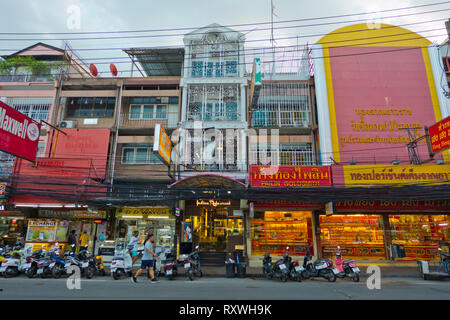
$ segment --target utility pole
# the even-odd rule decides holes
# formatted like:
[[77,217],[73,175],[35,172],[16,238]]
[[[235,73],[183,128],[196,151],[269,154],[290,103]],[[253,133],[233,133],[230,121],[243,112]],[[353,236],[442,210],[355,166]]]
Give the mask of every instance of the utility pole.
[[446,27],[449,40],[450,40],[450,18],[449,20],[445,22]]

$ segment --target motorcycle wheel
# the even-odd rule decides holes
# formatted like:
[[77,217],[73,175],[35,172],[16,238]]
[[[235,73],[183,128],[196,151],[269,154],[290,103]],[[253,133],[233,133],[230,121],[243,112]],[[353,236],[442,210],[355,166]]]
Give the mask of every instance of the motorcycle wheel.
[[86,276],[89,280],[90,279],[94,276],[95,272],[95,267],[91,265],[89,266],[88,267],[86,271]]
[[61,277],[62,273],[61,266],[58,264],[56,264],[52,270],[52,276],[57,279]]
[[27,269],[25,273],[28,277],[29,278],[33,278],[37,271],[37,267],[35,266],[30,267],[29,269]]
[[187,273],[188,278],[192,281],[193,281],[194,277],[194,275],[192,269],[189,269]]
[[352,278],[354,282],[359,282],[360,278],[359,273],[355,273],[354,277]]
[[122,277],[123,273],[123,271],[119,269],[120,270],[115,270],[117,271],[113,272],[112,276],[113,275],[114,280],[118,280]]
[[295,278],[295,279],[297,282],[301,282],[302,280],[302,279],[301,275],[297,275]]
[[305,270],[303,272],[302,270],[301,277],[304,279],[309,279],[310,277],[309,273]]
[[106,273],[104,269],[101,270],[101,275],[104,276],[106,275]]
[[199,277],[202,277],[203,273],[202,275],[202,271],[199,271],[199,275],[198,273]]
[[18,271],[17,271],[14,269],[10,267],[7,267],[4,273],[4,277],[7,278],[8,278],[18,275]]
[[288,276],[287,275],[283,273],[281,276],[281,280],[282,282],[286,282],[288,278]]
[[328,274],[327,279],[329,282],[334,282],[336,281],[336,277],[333,272],[334,271],[329,270]]

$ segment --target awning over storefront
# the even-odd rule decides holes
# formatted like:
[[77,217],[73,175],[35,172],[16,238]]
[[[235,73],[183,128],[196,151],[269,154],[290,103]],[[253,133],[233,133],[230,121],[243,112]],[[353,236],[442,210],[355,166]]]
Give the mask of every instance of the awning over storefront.
[[232,189],[245,189],[245,184],[237,180],[223,175],[207,173],[208,174],[199,174],[194,176],[181,179],[170,185],[170,188],[209,188]]

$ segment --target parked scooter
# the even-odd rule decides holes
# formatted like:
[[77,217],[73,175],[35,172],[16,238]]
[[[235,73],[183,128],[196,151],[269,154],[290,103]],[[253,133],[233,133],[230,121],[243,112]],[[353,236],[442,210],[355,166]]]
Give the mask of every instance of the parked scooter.
[[346,277],[353,278],[351,279],[355,282],[359,282],[360,276],[360,271],[353,260],[344,260],[343,256],[342,256],[340,247],[338,245],[335,260],[335,268],[333,268],[333,273],[334,271],[335,276],[342,279]]
[[302,271],[305,269],[300,265],[299,261],[294,261],[292,264],[292,266],[290,274],[290,278],[296,281],[301,282],[302,278]]
[[164,267],[166,278],[167,276],[169,280],[173,280],[174,277],[177,276],[177,270],[178,272],[177,265],[176,256],[173,254],[172,249],[168,248],[170,249],[166,249],[165,254],[165,269]]
[[96,271],[96,267],[90,262],[90,253],[88,250],[88,245],[85,245],[85,246],[81,248],[76,256],[77,259],[80,265],[81,273],[82,276],[86,276],[86,278],[90,279],[94,276]]
[[273,278],[273,273],[274,273],[273,269],[274,265],[272,262],[272,257],[271,257],[269,252],[265,254],[263,260],[263,273],[268,280],[269,278],[269,280]]
[[41,249],[34,252],[30,256],[26,258],[26,263],[24,266],[23,271],[29,278],[33,278],[37,273],[38,267],[38,263],[41,258],[43,258],[44,254],[43,249]]
[[185,272],[187,276],[191,281],[194,279],[194,275],[196,275],[200,277],[202,277],[202,273],[200,263],[199,251],[198,253],[199,246],[198,245],[194,248],[196,249],[190,253],[184,260],[184,264]]
[[63,274],[67,273],[65,271],[65,266],[67,262],[67,257],[70,252],[69,250],[65,253],[61,255],[59,244],[57,242],[56,244],[56,250],[52,253],[50,257],[52,262],[50,266],[51,272],[53,277],[56,278],[60,278]]
[[124,246],[126,245],[122,242],[118,242],[115,247],[114,256],[111,263],[111,275],[113,276],[114,280],[118,280],[126,274],[131,276],[132,264],[132,259],[128,249]]
[[[25,251],[21,242],[16,242],[16,243],[12,251],[4,255],[4,259],[0,268],[0,273],[6,278],[11,277],[18,276],[20,272],[19,268],[21,265],[23,259],[25,259]],[[23,270],[23,265],[22,268]]]
[[99,274],[103,276],[105,276],[105,271],[103,263],[103,259],[102,256],[95,256],[94,254],[89,257],[89,263],[94,269],[94,274]]
[[38,263],[37,276],[38,274],[41,278],[45,278],[48,277],[52,275],[52,269],[55,265],[55,261],[51,258],[56,250],[56,249],[52,248],[54,249],[50,249],[48,253],[44,254],[44,256],[39,259]]
[[[263,272],[268,279],[277,278],[284,282],[286,282],[290,276],[292,267],[293,267],[291,260],[293,258],[289,257],[288,251],[283,256],[283,257],[274,263],[272,263],[272,258],[270,257],[270,253],[266,253],[263,260]],[[285,249],[287,250],[290,248],[288,247]]]
[[313,264],[312,260],[312,256],[310,252],[309,247],[307,247],[307,251],[304,260],[303,267],[304,269],[301,274],[303,279],[308,279],[314,277],[322,277],[326,279],[330,282],[336,282],[336,277],[332,269],[334,263],[330,259],[322,260],[316,260]]

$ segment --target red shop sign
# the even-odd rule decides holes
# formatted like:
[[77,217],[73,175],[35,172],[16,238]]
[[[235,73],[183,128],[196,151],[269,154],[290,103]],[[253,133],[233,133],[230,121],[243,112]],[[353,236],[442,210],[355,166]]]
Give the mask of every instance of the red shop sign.
[[16,110],[0,101],[0,150],[1,150],[16,156],[31,161],[35,161],[37,148],[40,134],[40,124]]
[[250,186],[253,188],[257,187],[288,188],[306,187],[331,186],[331,172],[329,166],[250,166],[249,171],[250,179]]
[[429,136],[430,136],[432,152],[436,153],[450,148],[450,117],[448,117],[429,127]]

